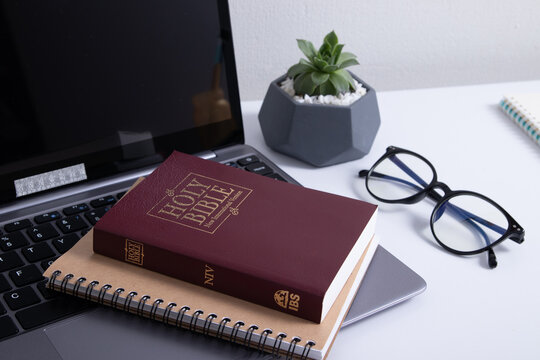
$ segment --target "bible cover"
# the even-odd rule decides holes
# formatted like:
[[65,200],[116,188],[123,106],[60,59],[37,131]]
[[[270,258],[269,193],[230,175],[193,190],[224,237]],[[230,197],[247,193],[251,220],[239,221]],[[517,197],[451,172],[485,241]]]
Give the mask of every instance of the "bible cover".
[[277,310],[316,322],[321,322],[374,234],[376,206],[365,202],[309,189],[267,178],[189,155],[175,152],[145,180],[131,191],[100,219],[94,229],[94,252]]

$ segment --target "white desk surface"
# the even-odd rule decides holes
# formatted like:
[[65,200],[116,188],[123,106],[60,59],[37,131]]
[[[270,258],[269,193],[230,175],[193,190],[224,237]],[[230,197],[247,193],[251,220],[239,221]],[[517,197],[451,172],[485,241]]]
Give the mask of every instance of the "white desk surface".
[[315,168],[271,150],[264,143],[257,116],[261,102],[242,102],[247,143],[257,148],[302,184],[307,187],[373,202],[366,190],[364,181],[356,177],[359,169],[368,169],[384,152],[388,145],[399,146],[422,154],[434,164],[440,180],[454,190],[463,189],[483,193],[503,206],[525,229],[525,241],[520,245],[508,240],[495,249],[499,265],[491,271],[487,266],[487,256],[483,254],[471,257],[454,256],[436,245],[428,227],[433,204],[427,199],[416,205],[393,205],[381,204],[377,228],[381,244],[424,278],[429,286],[424,293],[402,304],[366,319],[343,330],[338,335],[328,359],[453,359],[540,359],[540,148],[497,107],[504,93],[540,92],[540,80],[472,86],[385,92],[377,93],[381,117],[381,126],[370,153],[360,160],[324,168]]

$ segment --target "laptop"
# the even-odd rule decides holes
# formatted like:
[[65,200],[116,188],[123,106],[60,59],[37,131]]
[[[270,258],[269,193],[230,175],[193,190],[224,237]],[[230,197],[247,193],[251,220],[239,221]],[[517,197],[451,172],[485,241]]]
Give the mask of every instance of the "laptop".
[[[196,334],[174,329],[153,321],[72,299],[45,289],[42,272],[71,247],[114,205],[137,178],[147,175],[175,149],[264,176],[301,185],[262,154],[244,143],[244,138],[228,5],[226,1],[207,0],[194,2],[126,0],[81,2],[77,1],[1,0],[0,13],[0,167],[0,354],[10,359],[46,358],[59,359],[112,358],[116,356],[172,358],[223,359],[264,358],[268,355]],[[363,318],[417,295],[425,289],[425,281],[383,248],[379,246],[361,287],[343,325],[347,326]]]

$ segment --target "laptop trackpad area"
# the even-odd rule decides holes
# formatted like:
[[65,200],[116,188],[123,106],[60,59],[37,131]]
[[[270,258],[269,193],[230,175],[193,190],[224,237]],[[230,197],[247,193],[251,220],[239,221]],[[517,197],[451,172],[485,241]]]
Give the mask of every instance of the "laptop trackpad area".
[[209,359],[271,359],[272,357],[264,354],[222,341],[218,341],[201,335],[182,330],[154,321],[106,308],[99,308],[82,315],[48,327],[44,332],[62,359],[109,359],[116,358],[137,359],[141,358],[150,359]]

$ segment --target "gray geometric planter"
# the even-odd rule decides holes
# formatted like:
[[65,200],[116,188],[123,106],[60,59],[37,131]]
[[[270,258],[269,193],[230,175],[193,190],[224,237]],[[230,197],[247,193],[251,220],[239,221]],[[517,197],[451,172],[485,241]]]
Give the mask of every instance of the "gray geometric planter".
[[285,75],[273,81],[270,85],[259,113],[259,120],[265,141],[270,148],[318,167],[326,166],[361,158],[367,154],[370,150],[380,124],[380,118],[375,90],[351,73],[354,78],[367,89],[366,94],[349,106],[314,104],[298,103],[278,85],[285,79]]

